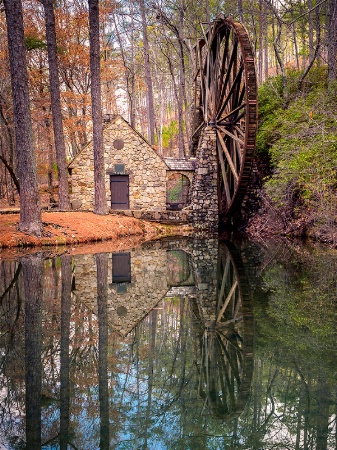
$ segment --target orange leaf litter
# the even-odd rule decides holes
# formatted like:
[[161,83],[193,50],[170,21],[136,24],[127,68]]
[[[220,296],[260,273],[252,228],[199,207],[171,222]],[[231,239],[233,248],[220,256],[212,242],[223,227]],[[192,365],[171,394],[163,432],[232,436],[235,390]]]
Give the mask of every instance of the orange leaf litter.
[[43,234],[41,237],[32,236],[18,231],[19,218],[19,214],[0,214],[0,248],[39,246],[49,246],[72,245],[76,244],[112,240],[116,241],[125,237],[137,236],[143,240],[148,240],[172,234],[186,234],[187,227],[169,227],[161,224],[142,221],[134,218],[116,215],[99,215],[89,212],[42,212],[42,219],[44,227]]

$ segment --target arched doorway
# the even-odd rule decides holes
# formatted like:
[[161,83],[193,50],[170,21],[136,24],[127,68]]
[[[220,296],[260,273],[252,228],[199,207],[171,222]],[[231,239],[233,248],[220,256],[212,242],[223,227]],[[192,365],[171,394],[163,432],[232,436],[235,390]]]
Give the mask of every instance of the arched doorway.
[[190,181],[188,177],[180,173],[169,173],[167,180],[166,203],[167,209],[172,210],[181,210],[188,204],[190,185]]

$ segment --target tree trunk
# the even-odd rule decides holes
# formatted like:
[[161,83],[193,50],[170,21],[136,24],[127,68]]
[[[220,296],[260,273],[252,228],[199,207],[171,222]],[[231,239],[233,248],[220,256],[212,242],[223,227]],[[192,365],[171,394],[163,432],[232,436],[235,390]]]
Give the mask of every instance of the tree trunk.
[[243,5],[242,0],[237,0],[237,5],[238,11],[239,21],[243,23]]
[[336,80],[336,63],[337,41],[337,0],[330,0],[328,6],[328,12],[329,10],[328,17],[328,81]]
[[[187,115],[187,106],[186,85],[185,68],[185,64],[183,42],[183,28],[185,13],[185,6],[183,0],[180,5],[179,18],[179,37],[178,35],[180,52],[179,67],[179,76],[180,80],[179,87],[179,108],[181,112],[181,116],[179,126],[179,131],[182,135],[179,149],[179,157],[185,157],[186,155],[184,139],[183,126],[183,105]],[[187,134],[187,141],[189,138],[189,133],[188,126],[189,120],[186,114],[185,126]]]
[[263,58],[264,54],[263,49],[264,39],[263,41],[264,20],[264,16],[263,12],[264,3],[260,0],[259,1],[259,25],[258,44],[259,48],[258,55],[258,83],[261,84],[263,80]]
[[20,221],[19,230],[33,235],[40,236],[42,231],[42,226],[40,204],[37,179],[32,130],[29,95],[28,84],[28,75],[27,71],[22,9],[22,5],[21,0],[4,0],[7,25],[8,44],[13,98],[17,162],[17,172],[21,188],[20,195]]
[[308,8],[310,12],[309,11],[308,18],[308,30],[309,50],[309,61],[313,59],[314,53],[314,23],[313,12],[311,11],[313,6],[312,0],[308,0]]
[[92,109],[93,131],[94,163],[95,206],[93,211],[97,214],[107,214],[107,207],[105,183],[104,162],[103,133],[102,118],[101,95],[100,70],[100,54],[99,31],[99,5],[98,0],[88,0],[89,6],[89,21],[90,43],[90,60],[91,82],[91,93]]
[[174,68],[173,63],[169,55],[165,55],[167,58],[169,68],[172,79],[172,82],[175,99],[177,104],[178,114],[178,157],[182,159],[185,155],[184,143],[183,120],[183,106],[182,97],[181,84],[180,82],[178,87],[175,79]]
[[145,10],[145,5],[144,0],[139,0],[139,4],[141,12],[142,22],[143,39],[144,55],[144,63],[145,77],[147,89],[147,101],[148,123],[148,140],[152,146],[155,142],[155,111],[154,106],[153,87],[151,73],[150,69],[149,48],[148,38],[147,31],[147,26]]
[[135,70],[134,47],[134,22],[133,11],[134,10],[130,11],[131,27],[131,34],[130,41],[131,49],[127,52],[131,63],[127,63],[126,53],[124,49],[120,31],[119,30],[119,26],[116,19],[116,13],[113,14],[115,29],[120,49],[124,67],[125,67],[125,78],[128,102],[129,116],[130,123],[131,127],[135,128],[136,124],[136,113],[135,102],[136,98],[135,93]]
[[20,185],[18,180],[16,176],[13,168],[7,160],[1,155],[0,156],[0,161],[4,164],[12,179],[14,183],[19,194],[20,194]]
[[263,12],[264,18],[264,76],[263,81],[267,80],[269,75],[268,55],[268,48],[269,44],[268,39],[268,21],[267,6],[268,5],[264,4],[264,14]]
[[58,182],[59,210],[69,210],[70,208],[69,188],[66,161],[66,154],[61,105],[60,94],[59,71],[58,66],[57,47],[55,27],[55,21],[53,0],[41,0],[44,8],[46,27],[46,36],[48,53],[49,75],[50,84],[51,104],[53,121],[54,137],[56,155],[56,159],[58,170]]

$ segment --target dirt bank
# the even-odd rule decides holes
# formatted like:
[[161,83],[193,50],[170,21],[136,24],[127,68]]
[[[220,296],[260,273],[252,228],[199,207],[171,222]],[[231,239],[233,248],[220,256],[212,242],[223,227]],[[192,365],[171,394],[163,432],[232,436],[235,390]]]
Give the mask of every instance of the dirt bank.
[[23,233],[18,230],[19,218],[19,214],[0,214],[0,249],[19,247],[34,247],[51,246],[72,245],[105,241],[116,241],[122,238],[126,238],[137,237],[137,241],[149,240],[171,235],[180,234],[186,235],[191,233],[191,228],[188,226],[172,226],[149,222],[142,221],[132,218],[120,216],[108,215],[104,216],[98,215],[88,212],[43,212],[42,217],[44,228],[43,235],[39,238]]

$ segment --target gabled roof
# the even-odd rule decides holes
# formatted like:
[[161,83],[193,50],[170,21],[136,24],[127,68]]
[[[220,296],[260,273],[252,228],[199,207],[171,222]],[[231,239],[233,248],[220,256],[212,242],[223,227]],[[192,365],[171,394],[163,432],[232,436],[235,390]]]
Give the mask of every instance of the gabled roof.
[[170,170],[179,171],[194,171],[196,168],[196,158],[188,158],[190,159],[184,158],[163,158],[164,161]]
[[[113,123],[118,119],[121,119],[141,140],[145,142],[158,157],[162,160],[165,165],[167,165],[163,157],[157,153],[157,152],[146,139],[143,135],[138,132],[135,128],[131,126],[129,122],[120,115],[119,114],[113,115],[108,114],[103,116],[103,123],[104,121],[103,130],[103,136],[105,131],[109,129],[109,126]],[[67,167],[71,167],[72,164],[81,154],[89,145],[92,145],[93,141],[91,140],[80,150],[70,162]]]

